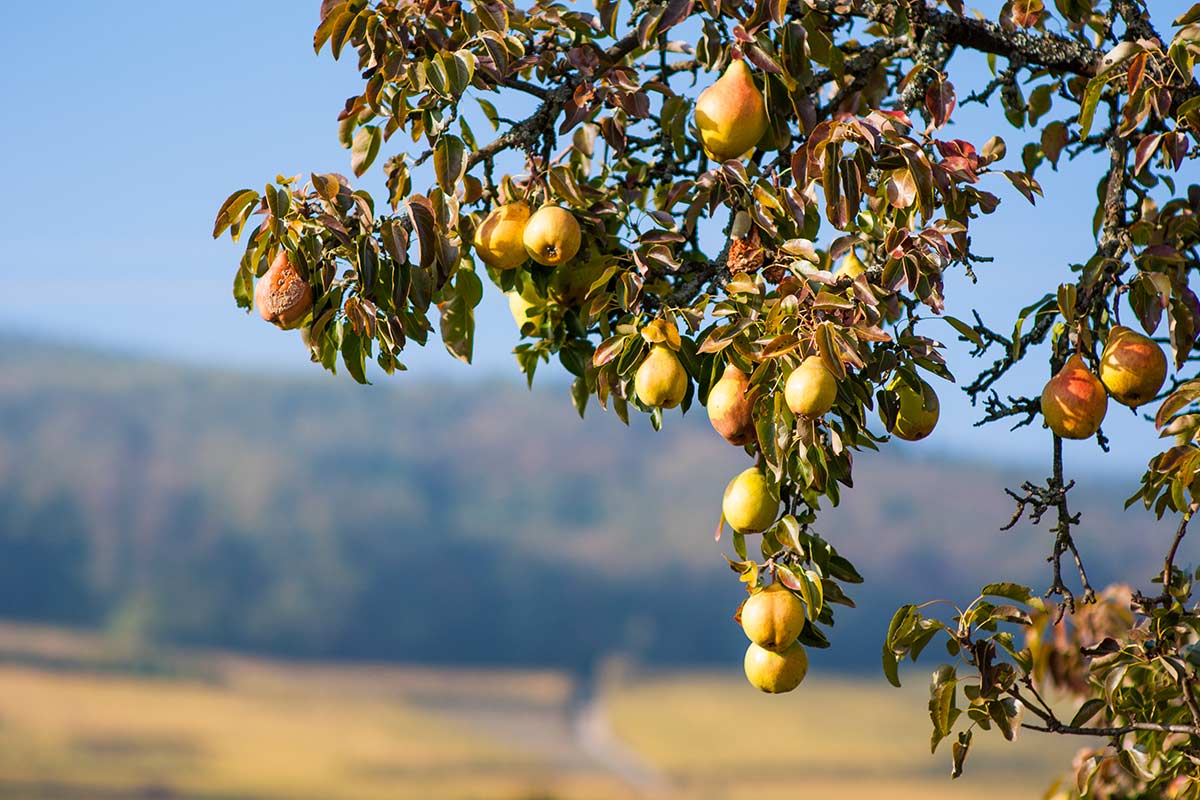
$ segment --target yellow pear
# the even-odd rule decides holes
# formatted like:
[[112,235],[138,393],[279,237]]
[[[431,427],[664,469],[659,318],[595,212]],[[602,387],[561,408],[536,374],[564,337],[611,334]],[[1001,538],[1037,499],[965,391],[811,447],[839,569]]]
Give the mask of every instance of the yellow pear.
[[744,668],[747,679],[755,688],[768,693],[782,693],[792,691],[804,680],[808,670],[808,659],[803,646],[797,641],[779,652],[773,652],[752,642],[747,649],[744,659]]
[[732,444],[742,446],[754,441],[756,437],[753,413],[753,403],[745,396],[749,386],[749,378],[747,374],[732,364],[728,364],[720,378],[709,391],[707,402],[707,410],[710,421],[715,430]]
[[794,369],[785,382],[784,392],[787,405],[795,414],[807,417],[819,417],[831,409],[837,397],[837,380],[827,368],[819,356],[814,355],[806,358]]
[[531,208],[525,202],[515,202],[496,207],[475,230],[474,246],[481,259],[488,265],[496,269],[505,270],[515,268],[525,262],[529,255],[526,251],[523,240],[525,229],[531,215]]
[[578,222],[572,213],[556,205],[544,205],[529,218],[524,228],[523,237],[523,244],[529,256],[538,263],[547,266],[556,266],[571,260],[579,250],[581,242],[581,230]]
[[780,583],[776,582],[750,596],[743,605],[740,616],[742,627],[748,638],[757,645],[770,651],[782,651],[796,640],[805,625],[805,611],[803,603],[798,597]]
[[1068,439],[1088,439],[1098,431],[1107,411],[1107,395],[1101,382],[1087,367],[1081,356],[1077,352],[1068,359],[1061,370],[1046,383],[1040,399],[1041,412],[1047,424],[1056,435]]
[[665,345],[655,344],[636,372],[634,384],[637,397],[647,406],[667,408],[673,408],[679,405],[685,396],[688,384],[687,374],[675,352]]
[[756,145],[768,128],[768,119],[762,94],[755,83],[750,69],[743,59],[732,60],[722,77],[701,93],[696,102],[695,119],[703,146],[714,159],[721,161],[739,158]]
[[888,387],[898,394],[899,408],[895,422],[889,432],[901,439],[909,441],[916,441],[924,438],[932,432],[938,421],[940,414],[940,407],[937,395],[929,384],[919,379],[921,390],[916,391],[897,376]]
[[1136,408],[1155,397],[1164,383],[1167,370],[1167,361],[1162,349],[1151,339],[1124,326],[1116,326],[1111,331],[1101,356],[1099,375],[1100,380],[1116,400],[1124,405]]
[[853,248],[844,257],[834,274],[839,277],[845,275],[852,279],[856,279],[866,271],[866,267],[858,257]]
[[281,251],[255,287],[254,301],[262,318],[283,329],[293,328],[300,324],[313,307],[313,292],[311,286],[299,274],[291,264],[286,251]]
[[722,509],[725,519],[736,532],[745,534],[758,533],[770,527],[778,517],[780,502],[777,491],[760,469],[752,467],[735,476],[727,486],[723,496]]

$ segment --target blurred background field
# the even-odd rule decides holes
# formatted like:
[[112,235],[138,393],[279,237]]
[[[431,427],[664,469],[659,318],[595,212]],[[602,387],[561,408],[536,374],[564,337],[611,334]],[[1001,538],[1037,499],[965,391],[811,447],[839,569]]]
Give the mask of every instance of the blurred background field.
[[6,625],[0,628],[0,797],[51,800],[185,798],[220,800],[369,800],[400,797],[529,800],[608,798],[746,798],[766,796],[940,798],[993,798],[1001,785],[1009,797],[1038,797],[1070,751],[1060,742],[983,743],[966,778],[949,783],[945,755],[929,756],[920,682],[899,692],[869,679],[815,675],[799,694],[783,699],[760,695],[729,672],[673,670],[644,673],[610,668],[588,696],[567,672],[296,663],[211,653],[132,650],[112,640],[62,630]]
[[[997,572],[1044,585],[1045,532],[1023,523],[1007,534],[997,530],[1012,514],[1003,492],[1018,473],[962,457],[881,454],[863,461],[844,505],[823,515],[820,531],[858,565],[868,582],[851,588],[857,609],[838,608],[830,651],[811,651],[813,674],[798,692],[777,698],[760,695],[740,675],[745,638],[731,618],[744,592],[712,541],[720,490],[743,461],[694,414],[671,418],[661,435],[591,411],[581,423],[556,383],[532,392],[504,383],[359,388],[338,382],[204,370],[16,337],[0,337],[0,620],[0,717],[0,798],[43,800],[202,798],[209,800],[342,800],[407,797],[524,800],[645,797],[722,799],[768,796],[933,798],[1040,797],[1077,744],[1027,737],[1011,747],[988,735],[976,744],[964,779],[950,783],[948,752],[929,755],[925,684],[940,646],[898,691],[884,684],[877,659],[887,620],[899,604],[939,596],[964,604]],[[1080,485],[1072,505],[1085,513],[1094,580],[1148,558],[1147,540],[1170,536],[1137,510],[1121,511],[1123,492],[1102,478]]]

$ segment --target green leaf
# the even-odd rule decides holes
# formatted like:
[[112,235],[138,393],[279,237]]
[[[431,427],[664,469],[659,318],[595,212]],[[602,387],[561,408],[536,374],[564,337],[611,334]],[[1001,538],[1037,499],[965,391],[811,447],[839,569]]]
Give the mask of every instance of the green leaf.
[[1200,379],[1193,379],[1186,382],[1164,400],[1155,417],[1155,426],[1159,429],[1163,428],[1176,413],[1189,405],[1200,397]]
[[1040,299],[1020,310],[1014,327],[1011,344],[1012,354],[1012,359],[1019,359],[1021,354],[1021,333],[1024,322],[1028,316],[1036,310],[1039,314],[1043,312],[1046,304],[1052,301],[1056,301],[1056,296],[1051,294],[1046,294]]
[[220,208],[215,221],[213,233],[213,238],[217,239],[227,229],[231,229],[231,239],[237,240],[244,222],[259,199],[258,193],[249,189],[243,189],[234,192],[225,201]]
[[358,129],[353,141],[351,158],[352,170],[356,176],[362,176],[370,167],[378,155],[382,141],[382,130],[377,126],[369,126]]
[[901,683],[898,676],[898,661],[896,656],[892,650],[885,644],[882,649],[882,666],[885,676],[891,685],[897,688],[901,688]]
[[1013,582],[1000,582],[988,584],[982,588],[981,595],[988,596],[1003,597],[1014,601],[1023,603],[1028,602],[1032,596],[1032,592],[1030,588]]
[[830,572],[833,577],[844,582],[856,584],[861,584],[864,580],[850,561],[843,557],[835,554],[830,559]]
[[484,113],[487,119],[494,131],[498,130],[499,126],[499,115],[494,105],[489,101],[483,98],[477,98],[477,102]]
[[359,335],[343,323],[338,324],[342,329],[341,351],[343,362],[354,380],[361,384],[368,384],[365,374],[365,364],[367,353],[367,349]]
[[1079,134],[1080,139],[1086,138],[1090,132],[1098,102],[1106,83],[1102,77],[1095,77],[1088,82],[1080,107],[1078,120],[1080,129]]
[[249,310],[253,309],[254,279],[254,270],[243,260],[236,273],[233,288],[233,293],[237,306]]
[[587,381],[583,376],[579,376],[572,382],[571,389],[571,395],[573,403],[581,419],[584,418],[587,403],[590,396],[587,386]]
[[1057,294],[1057,300],[1059,312],[1068,324],[1074,322],[1077,293],[1077,288],[1075,284],[1065,283],[1059,286]]
[[441,335],[444,344],[449,352],[456,358],[465,363],[471,363],[473,355],[473,344],[475,329],[474,310],[482,296],[482,284],[477,274],[469,269],[459,269],[456,275],[451,296],[447,301],[439,302]]
[[747,553],[744,535],[735,531],[732,536],[735,553],[743,560],[747,560]]
[[933,727],[933,734],[931,738],[931,752],[935,752],[938,744],[951,732],[956,694],[957,678],[955,669],[949,665],[940,665],[932,674],[930,685],[930,698],[928,706]]
[[461,139],[453,135],[445,135],[440,138],[434,151],[433,164],[438,183],[443,192],[448,195],[453,194],[465,168],[465,146]]
[[962,321],[950,315],[944,315],[942,318],[946,321],[965,339],[978,347],[983,347],[983,341],[979,334],[973,327]]
[[1094,718],[1099,711],[1107,706],[1106,701],[1102,698],[1094,697],[1084,702],[1071,720],[1070,726],[1075,727],[1079,727],[1084,725]]

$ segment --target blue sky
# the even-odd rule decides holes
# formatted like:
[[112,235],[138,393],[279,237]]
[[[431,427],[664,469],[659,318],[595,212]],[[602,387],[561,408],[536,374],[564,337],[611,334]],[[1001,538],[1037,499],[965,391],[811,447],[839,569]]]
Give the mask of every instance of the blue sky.
[[[337,144],[335,115],[359,82],[353,63],[315,56],[310,45],[319,3],[314,0],[214,0],[140,7],[138,13],[115,13],[116,4],[61,0],[48,11],[40,4],[4,3],[0,26],[11,33],[0,56],[0,94],[9,113],[0,133],[4,180],[10,188],[6,246],[0,253],[5,285],[0,301],[0,328],[203,364],[217,364],[255,371],[303,371],[316,376],[295,333],[284,334],[233,307],[229,286],[241,246],[209,238],[218,204],[236,187],[260,187],[279,173],[348,172],[348,153]],[[1038,174],[1047,196],[1033,209],[1000,178],[989,178],[987,187],[1005,198],[1000,211],[975,225],[975,250],[997,260],[979,269],[977,286],[953,276],[947,283],[948,309],[966,319],[973,305],[999,330],[1009,329],[1017,309],[1068,277],[1067,263],[1084,259],[1094,246],[1090,226],[1098,168],[1093,160]],[[943,422],[931,442],[900,446],[1002,460],[1045,461],[1049,437],[1041,430],[972,429],[977,414],[956,389],[943,388]],[[457,363],[438,345],[409,353],[410,373],[390,380],[471,380],[503,374],[518,378],[510,352],[517,336],[503,298],[493,290],[483,300],[475,369]],[[1068,443],[1067,459],[1079,469],[1104,468],[1135,478],[1155,446],[1149,426],[1112,403],[1107,426],[1117,457],[1101,463],[1094,443]],[[960,112],[954,135],[981,143],[1000,126],[986,124],[994,112],[976,107]],[[1007,388],[1034,395],[1047,376],[1044,362],[1017,370]],[[960,98],[987,80],[981,59],[952,72]],[[1187,3],[1155,0],[1152,6],[1161,31]],[[980,365],[952,346],[951,367],[963,379]],[[1009,144],[1008,164],[1018,165],[1022,133],[1001,130]]]

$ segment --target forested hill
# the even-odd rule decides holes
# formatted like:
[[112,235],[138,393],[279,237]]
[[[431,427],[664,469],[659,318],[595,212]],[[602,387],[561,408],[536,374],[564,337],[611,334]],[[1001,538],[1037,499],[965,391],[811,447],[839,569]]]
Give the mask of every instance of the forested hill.
[[[208,644],[293,655],[437,662],[587,665],[598,655],[621,649],[660,662],[739,662],[743,635],[730,619],[742,592],[712,539],[723,486],[748,460],[713,433],[702,413],[669,416],[665,432],[627,428],[594,407],[581,423],[562,389],[534,389],[507,383],[431,384],[406,375],[366,389],[334,378],[291,379],[197,370],[5,338],[0,340],[0,616],[114,628],[161,641]],[[967,602],[982,582],[1004,575],[1046,584],[1047,532],[1023,524],[1006,534],[997,531],[1013,510],[1002,489],[1017,479],[985,467],[932,461],[917,444],[859,458],[857,486],[819,528],[869,579],[854,595],[860,609],[839,609],[833,650],[815,656],[817,667],[874,665],[889,614],[899,603],[941,596]],[[1141,562],[1152,572],[1147,538],[1168,536],[1143,513],[1119,511],[1127,487],[1093,484],[1072,493],[1089,526],[1082,540],[1100,582],[1111,565]]]

